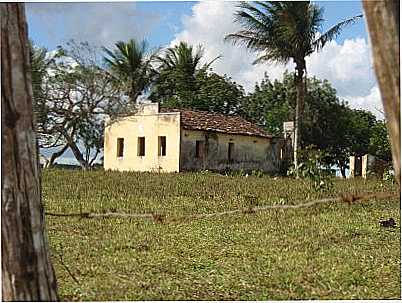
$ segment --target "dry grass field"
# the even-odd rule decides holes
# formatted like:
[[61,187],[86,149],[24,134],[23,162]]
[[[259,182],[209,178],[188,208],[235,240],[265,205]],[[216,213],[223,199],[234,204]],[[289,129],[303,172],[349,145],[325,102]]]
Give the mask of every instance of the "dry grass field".
[[[60,217],[46,216],[52,255],[62,300],[279,300],[306,299],[401,299],[400,203],[398,199],[364,201],[352,204],[336,203],[297,209],[279,209],[247,214],[234,214],[185,222],[161,223],[150,219]],[[90,212],[156,213],[168,216],[182,216],[256,206],[279,204],[297,204],[309,200],[347,192],[351,193],[397,190],[396,185],[376,180],[336,180],[333,193],[315,193],[305,181],[285,178],[228,176],[209,173],[157,174],[145,173],[125,173],[98,171],[79,171],[55,169],[44,171],[42,183],[45,211],[59,213]],[[392,217],[396,220],[397,228],[381,228],[379,221]]]

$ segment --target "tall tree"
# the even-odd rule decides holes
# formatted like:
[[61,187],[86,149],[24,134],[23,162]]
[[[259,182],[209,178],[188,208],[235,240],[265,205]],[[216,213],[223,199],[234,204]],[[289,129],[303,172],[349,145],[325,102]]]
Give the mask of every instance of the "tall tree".
[[313,53],[322,49],[327,42],[335,38],[345,26],[356,21],[361,15],[348,19],[337,24],[324,33],[319,34],[323,20],[323,9],[314,4],[309,1],[260,1],[252,3],[243,2],[239,5],[239,9],[236,14],[235,21],[240,23],[245,29],[226,36],[225,39],[237,43],[242,43],[248,48],[262,53],[255,61],[254,64],[270,61],[282,63],[288,63],[291,59],[295,64],[296,76],[295,74],[296,98],[294,148],[294,167],[298,167],[297,153],[300,142],[300,135],[301,119],[303,112],[305,89],[303,78],[306,72],[306,58]]
[[33,98],[37,98],[41,97],[42,91],[42,82],[52,61],[51,59],[47,57],[47,49],[35,46],[31,40],[29,44],[30,46],[30,51],[31,73],[32,78]]
[[396,178],[400,183],[401,169],[401,149],[400,126],[400,73],[399,69],[400,63],[400,2],[394,0],[372,1],[363,0],[363,5],[366,15],[367,23],[371,39],[373,50],[374,65],[380,89],[387,122],[387,126],[390,136],[392,150],[393,164]]
[[103,49],[105,53],[104,61],[110,70],[111,74],[114,75],[116,82],[124,84],[126,93],[128,94],[132,104],[136,104],[138,96],[140,96],[150,85],[155,77],[156,73],[152,66],[152,64],[158,52],[149,50],[146,41],[138,42],[133,39],[131,39],[127,42],[120,41],[115,44],[115,50],[110,50],[104,47]]
[[180,42],[179,44],[166,49],[163,54],[157,57],[157,63],[159,63],[158,72],[158,76],[151,90],[151,94],[150,99],[159,102],[164,105],[179,107],[184,107],[191,108],[194,104],[198,103],[195,99],[195,94],[198,89],[197,77],[201,72],[204,76],[207,70],[220,56],[217,57],[209,62],[202,65],[202,61],[204,56],[204,48],[200,45],[195,47],[184,42]]
[[47,72],[42,81],[43,98],[38,99],[39,106],[37,108],[39,113],[38,128],[40,142],[42,147],[47,148],[57,146],[68,146],[83,169],[89,169],[93,164],[103,147],[103,130],[105,119],[114,117],[131,112],[132,109],[127,99],[122,96],[119,88],[112,77],[100,66],[101,62],[97,49],[85,42],[79,43],[72,41],[64,48],[60,47],[57,60]]
[[197,73],[196,77],[197,89],[194,100],[195,99],[197,103],[193,108],[217,113],[228,114],[238,114],[240,106],[245,94],[243,87],[235,82],[229,77],[226,75],[222,76],[212,71],[209,72],[203,69]]
[[2,299],[6,301],[58,301],[56,280],[50,257],[41,199],[40,172],[36,139],[32,110],[32,90],[27,29],[23,3],[1,3],[0,7],[1,31],[1,61],[2,73],[1,84],[2,92],[1,96],[2,116],[2,206],[1,218],[2,232]]
[[386,123],[383,121],[377,121],[374,125],[371,130],[368,152],[373,155],[385,161],[390,162],[392,161],[392,155],[389,137],[387,130]]
[[243,88],[226,75],[222,76],[210,70],[203,68],[196,70],[194,76],[186,76],[186,73],[179,69],[174,68],[170,69],[166,69],[160,72],[160,76],[153,87],[150,97],[152,101],[160,103],[162,107],[169,108],[181,108],[206,111],[227,114],[232,114],[237,113],[244,94]]
[[257,83],[255,86],[254,92],[250,93],[243,101],[240,107],[239,112],[244,118],[255,123],[269,132],[271,135],[282,136],[283,132],[283,123],[290,120],[293,115],[293,111],[292,111],[295,92],[293,81],[294,76],[286,71],[283,76],[283,81],[275,80],[273,83],[266,74],[259,84]]
[[376,124],[376,119],[374,115],[370,112],[364,110],[358,109],[351,109],[346,113],[344,115],[346,118],[345,122],[348,124],[347,131],[347,140],[345,140],[350,147],[351,154],[357,156],[363,156],[369,152],[370,139],[372,134],[372,131]]
[[[304,121],[300,131],[302,135],[300,146],[304,148],[311,145],[326,151],[328,155],[324,160],[329,165],[336,165],[340,168],[342,176],[346,177],[346,170],[348,166],[349,155],[363,155],[370,152],[386,160],[386,136],[382,139],[383,130],[381,121],[377,121],[374,115],[367,111],[350,108],[347,103],[339,99],[336,95],[336,91],[327,80],[320,80],[314,77],[307,77],[306,82],[307,90],[305,98]],[[287,121],[294,115],[292,101],[296,93],[293,80],[294,74],[285,72],[282,81],[271,82],[267,76],[256,86],[255,91],[244,98],[239,111],[244,117],[254,122],[274,135],[283,135],[283,122]]]
[[[61,140],[52,140],[54,139],[46,130],[47,122],[49,121],[48,103],[46,99],[46,94],[45,85],[49,70],[55,69],[55,60],[57,56],[57,52],[53,57],[48,55],[47,49],[35,46],[31,40],[30,45],[30,52],[31,70],[33,94],[33,108],[35,119],[36,130],[39,137],[39,148],[40,157],[45,160],[44,167],[49,167],[53,165],[57,159],[63,155],[68,149],[69,145]],[[49,157],[44,156],[41,150],[45,149],[49,152],[51,147],[52,151]]]
[[[179,44],[172,47],[166,49],[163,56],[158,56],[157,60],[161,63],[160,70],[175,69],[181,69],[189,75],[195,75],[196,71],[200,68],[201,62],[204,55],[204,51],[203,46],[199,45],[195,48],[191,45],[185,42],[181,41]],[[207,68],[216,60],[221,56],[219,56],[202,67]]]

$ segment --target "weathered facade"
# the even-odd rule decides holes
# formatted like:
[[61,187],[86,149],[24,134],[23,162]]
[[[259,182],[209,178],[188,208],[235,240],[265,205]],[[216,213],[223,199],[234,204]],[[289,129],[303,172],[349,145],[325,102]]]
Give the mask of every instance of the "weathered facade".
[[359,157],[357,156],[350,156],[349,163],[350,171],[349,176],[350,178],[357,177],[361,177],[366,178],[369,176],[373,176],[382,177],[386,168],[391,164],[383,160],[379,159],[372,155],[368,154]]
[[278,173],[287,153],[285,139],[273,137],[251,123],[237,116],[229,116],[197,111],[178,110],[160,111],[157,103],[141,105],[136,115],[120,119],[108,125],[105,130],[104,161],[104,168],[115,170],[150,171],[161,172],[176,172],[190,170],[201,170],[205,169],[218,171],[227,170],[261,170],[268,173]]

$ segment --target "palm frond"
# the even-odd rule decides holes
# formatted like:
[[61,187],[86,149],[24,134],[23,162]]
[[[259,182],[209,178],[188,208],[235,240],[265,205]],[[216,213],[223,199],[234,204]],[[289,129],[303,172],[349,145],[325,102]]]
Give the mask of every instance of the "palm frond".
[[209,62],[203,65],[202,69],[205,70],[206,70],[217,60],[223,57],[221,56],[223,55],[220,55],[216,57]]
[[198,68],[204,56],[204,51],[203,47],[199,44],[196,48],[182,41],[178,44],[165,50],[164,56],[160,56],[156,59],[161,64],[159,70],[168,70],[179,69],[189,75],[194,75]]
[[313,42],[313,50],[320,50],[324,47],[326,43],[336,38],[341,32],[344,27],[348,25],[353,24],[358,20],[364,16],[362,15],[358,15],[356,16],[351,18],[343,21],[337,24],[330,29],[325,33],[323,34]]
[[271,22],[270,16],[265,13],[260,9],[256,6],[254,6],[246,2],[237,6],[242,9],[236,11],[234,21],[238,23],[242,24],[242,26],[250,30],[255,30],[264,31],[269,30],[269,26]]
[[250,49],[258,50],[260,45],[262,45],[262,41],[259,35],[252,31],[248,31],[244,30],[245,31],[239,31],[236,33],[226,35],[225,40],[226,41],[230,41],[235,45],[242,45]]
[[127,94],[132,98],[132,102],[135,102],[135,98],[145,90],[149,86],[154,74],[152,63],[157,57],[157,50],[152,51],[148,49],[148,45],[145,40],[138,42],[131,38],[128,42],[119,41],[115,43],[115,49],[111,50],[104,47],[102,48],[105,54],[103,59],[111,74],[115,79],[115,81],[119,81],[122,86],[126,88]]
[[242,24],[244,30],[226,35],[225,41],[230,41],[234,44],[240,44],[250,49],[257,51],[262,51],[266,54],[256,60],[255,63],[259,63],[265,61],[277,61],[285,63],[298,56],[304,56],[305,52],[309,49],[312,38],[311,39],[309,24],[306,24],[306,18],[303,18],[311,7],[310,2],[287,2],[263,1],[265,2],[241,3],[239,6],[241,10],[235,13],[235,21]]

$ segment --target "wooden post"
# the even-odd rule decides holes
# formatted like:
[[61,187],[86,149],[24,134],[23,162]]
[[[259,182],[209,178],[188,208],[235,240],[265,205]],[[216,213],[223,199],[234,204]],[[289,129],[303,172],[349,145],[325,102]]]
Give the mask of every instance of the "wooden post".
[[393,165],[396,179],[400,185],[401,166],[400,165],[401,150],[400,131],[400,62],[399,45],[400,13],[399,0],[381,0],[377,1],[363,0],[363,5],[365,12],[373,50],[374,65],[377,78],[379,83],[388,131],[390,136],[393,160]]
[[41,201],[40,176],[39,161],[36,138],[33,121],[32,100],[32,90],[27,31],[24,8],[24,3],[1,3],[0,7],[1,27],[1,62],[2,74],[1,81],[2,155],[2,223],[2,300],[7,301],[54,301],[58,299],[56,281],[53,268],[50,260],[48,244],[44,226],[44,216]]

